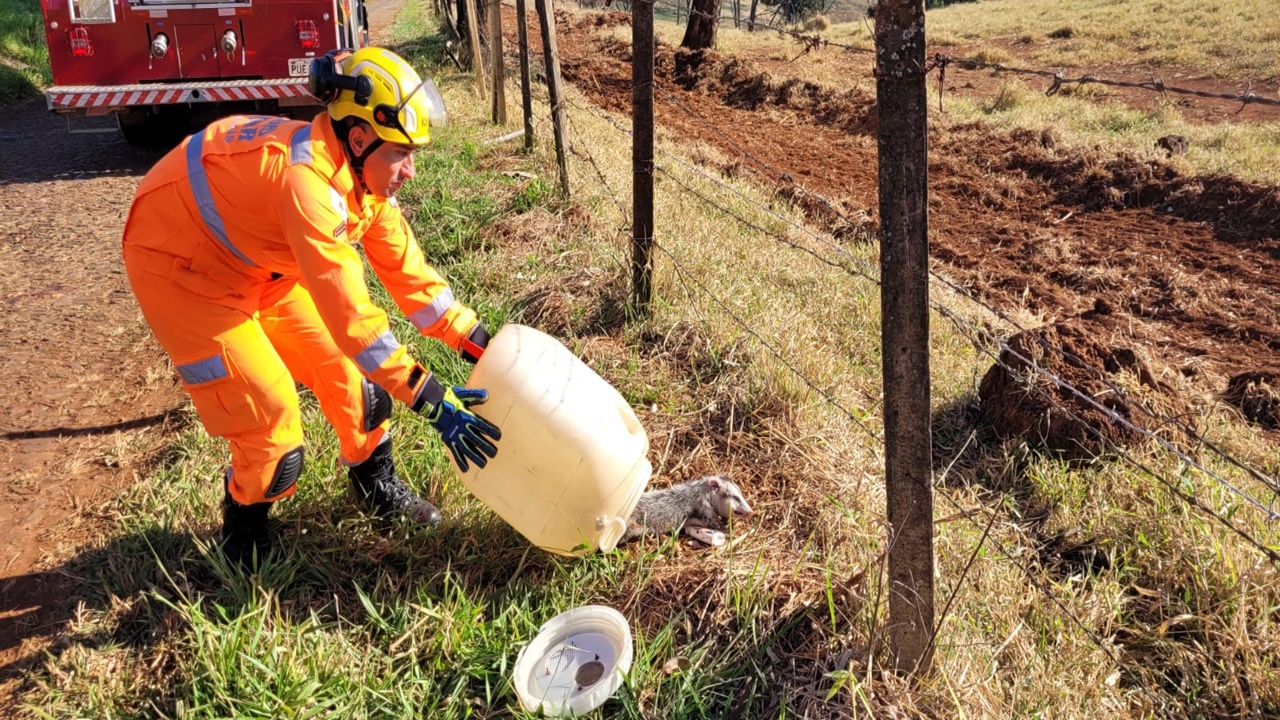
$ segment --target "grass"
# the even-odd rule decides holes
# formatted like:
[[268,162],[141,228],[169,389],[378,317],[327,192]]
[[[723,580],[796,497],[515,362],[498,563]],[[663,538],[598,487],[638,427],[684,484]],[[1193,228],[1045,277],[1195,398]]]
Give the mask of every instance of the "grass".
[[44,36],[43,21],[38,0],[0,0],[0,107],[21,102],[36,96],[42,88],[51,83],[48,54]]
[[[945,118],[938,118],[942,124],[980,120],[999,128],[1053,128],[1063,134],[1068,146],[1081,149],[1098,148],[1115,153],[1122,152],[1142,158],[1167,162],[1184,173],[1206,175],[1229,175],[1265,185],[1280,185],[1280,166],[1270,160],[1280,153],[1280,122],[1207,124],[1185,120],[1172,101],[1163,102],[1151,110],[1131,108],[1114,101],[1099,102],[1088,89],[1049,97],[1020,79],[1003,81],[990,98],[953,93],[947,95]],[[1183,156],[1169,158],[1155,146],[1158,139],[1169,135],[1180,135],[1188,139],[1188,153]]]
[[1207,4],[1192,0],[1161,0],[1157,2],[1116,2],[1112,0],[1081,0],[1069,3],[1023,2],[1016,0],[987,0],[977,3],[960,3],[928,13],[929,30],[971,45],[1003,40],[1029,42],[1028,55],[1038,66],[1084,68],[1115,64],[1154,68],[1193,69],[1210,76],[1265,82],[1280,80],[1280,34],[1268,19],[1275,7],[1267,0],[1242,0],[1221,4]]
[[[250,579],[231,571],[210,550],[226,447],[194,427],[180,436],[154,471],[111,508],[114,532],[56,568],[84,579],[80,607],[26,689],[28,710],[39,717],[533,717],[517,707],[508,676],[518,648],[553,614],[586,603],[608,603],[629,618],[637,647],[633,670],[600,716],[614,718],[983,717],[1268,717],[1280,710],[1280,588],[1273,565],[1150,478],[1111,458],[1074,466],[975,431],[967,412],[987,359],[940,315],[932,317],[937,598],[954,600],[941,622],[934,674],[913,684],[885,672],[884,497],[881,473],[878,287],[875,283],[750,231],[680,188],[687,186],[787,240],[874,276],[879,259],[872,242],[840,245],[795,228],[796,210],[733,174],[714,153],[659,134],[658,217],[668,231],[660,232],[653,314],[644,322],[627,317],[629,138],[570,89],[571,202],[558,198],[546,123],[534,154],[483,141],[506,130],[487,126],[468,77],[450,71],[420,3],[412,1],[395,29],[399,50],[435,75],[455,120],[419,158],[418,177],[400,196],[427,255],[492,327],[514,320],[553,332],[620,390],[646,424],[658,486],[706,472],[727,472],[741,481],[760,516],[734,531],[728,548],[695,554],[659,538],[624,551],[569,560],[534,551],[456,482],[433,430],[401,408],[396,413],[397,456],[406,477],[444,508],[449,520],[437,531],[373,524],[352,508],[333,436],[309,396],[303,406],[309,457],[296,497],[280,505],[285,555]],[[1231,493],[1156,447],[1137,447],[1135,458],[1275,546],[1276,530]],[[1274,450],[1257,433],[1206,410],[1200,431],[1275,475]],[[439,373],[459,381],[466,369],[458,359],[397,320],[395,333]],[[940,288],[934,301],[1001,334],[1008,330]],[[1196,459],[1228,477],[1231,470],[1194,447]],[[536,97],[538,118],[547,118],[546,97]]]

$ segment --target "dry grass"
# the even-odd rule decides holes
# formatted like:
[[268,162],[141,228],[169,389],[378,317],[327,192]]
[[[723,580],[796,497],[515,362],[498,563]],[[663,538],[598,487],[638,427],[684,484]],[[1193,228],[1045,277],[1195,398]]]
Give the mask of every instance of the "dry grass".
[[1117,2],[1113,0],[1076,0],[1070,3],[1016,0],[986,0],[980,3],[961,3],[928,13],[929,30],[973,44],[1031,39],[1030,52],[1037,64],[1055,67],[1085,67],[1112,64],[1193,69],[1212,76],[1259,81],[1280,81],[1280,33],[1276,33],[1275,4],[1269,0],[1234,0],[1229,3],[1205,3],[1198,0],[1161,0],[1157,2]]

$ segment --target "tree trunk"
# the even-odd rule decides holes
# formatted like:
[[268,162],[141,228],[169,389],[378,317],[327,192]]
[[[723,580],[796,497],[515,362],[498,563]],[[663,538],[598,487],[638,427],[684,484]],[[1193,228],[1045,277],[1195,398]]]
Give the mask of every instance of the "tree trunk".
[[681,44],[685,49],[696,50],[709,49],[713,47],[715,43],[720,5],[720,0],[692,0],[686,32]]
[[757,14],[758,0],[752,0],[749,13],[748,26],[748,31],[754,33]]

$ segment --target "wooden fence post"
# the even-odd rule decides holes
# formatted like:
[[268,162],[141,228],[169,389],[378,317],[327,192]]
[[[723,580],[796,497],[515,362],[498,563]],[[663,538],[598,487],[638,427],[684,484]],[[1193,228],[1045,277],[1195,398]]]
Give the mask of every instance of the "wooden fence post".
[[527,152],[533,148],[534,137],[529,66],[529,49],[528,44],[525,0],[515,0],[516,6],[520,67],[522,106],[524,125],[524,148]]
[[547,81],[551,104],[554,140],[559,168],[562,193],[567,199],[570,194],[564,139],[566,118],[558,52],[556,46],[556,40],[552,0],[534,0],[539,15],[544,53]]
[[633,247],[632,270],[632,307],[639,316],[647,315],[651,298],[652,262],[652,246],[654,238],[654,125],[653,102],[654,36],[654,0],[632,0],[633,84],[633,108],[632,112],[633,148],[632,157],[633,179]]
[[475,77],[476,90],[479,97],[484,100],[485,94],[484,68],[481,55],[478,22],[477,0],[465,0],[469,43],[471,47],[472,67]]
[[505,125],[507,121],[505,89],[505,80],[501,17],[501,0],[488,0],[489,4],[490,42],[490,51],[492,86],[492,123],[499,125]]
[[884,398],[885,471],[888,515],[889,639],[896,670],[921,676],[931,671],[934,623],[932,468],[931,458],[927,215],[928,201],[925,24],[924,0],[879,0],[875,24],[879,177],[879,205],[881,224],[881,309]]

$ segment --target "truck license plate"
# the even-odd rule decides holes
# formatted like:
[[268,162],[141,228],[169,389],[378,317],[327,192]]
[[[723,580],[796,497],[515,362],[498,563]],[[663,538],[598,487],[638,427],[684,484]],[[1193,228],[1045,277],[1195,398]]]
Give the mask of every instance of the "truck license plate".
[[291,58],[289,61],[289,75],[292,77],[303,77],[308,76],[311,58]]

